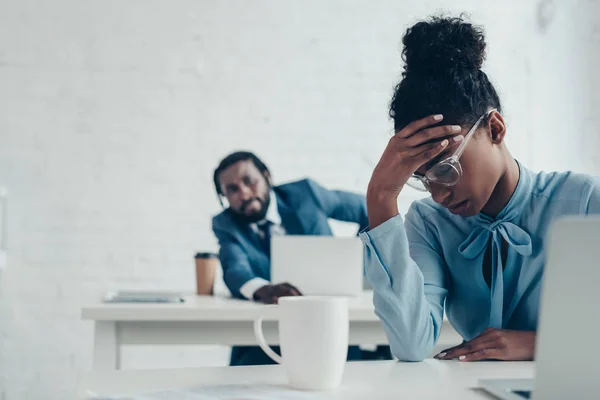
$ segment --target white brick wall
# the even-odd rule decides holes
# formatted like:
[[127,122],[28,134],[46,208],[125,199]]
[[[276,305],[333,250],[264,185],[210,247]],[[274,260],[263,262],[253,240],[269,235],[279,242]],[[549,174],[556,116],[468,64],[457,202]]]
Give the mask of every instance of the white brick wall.
[[[410,22],[441,9],[470,12],[476,22],[486,24],[489,43],[488,71],[502,93],[510,128],[509,143],[515,155],[534,168],[571,169],[600,173],[598,129],[600,14],[597,1],[498,1],[465,0],[449,2],[410,0],[349,1],[119,0],[1,0],[0,5],[0,185],[9,188],[9,266],[0,273],[0,400],[71,398],[78,381],[90,365],[92,326],[80,320],[80,308],[111,288],[155,288],[193,290],[192,257],[195,251],[217,249],[210,228],[210,215],[220,210],[211,185],[212,168],[225,153],[238,148],[254,149],[270,165],[277,183],[309,175],[328,186],[363,191],[391,129],[386,108],[400,71],[399,45],[401,34]],[[174,350],[168,366],[206,364],[202,350]],[[126,352],[126,366],[140,366],[141,352]],[[214,362],[224,362],[225,351],[210,349]],[[548,25],[539,22],[539,10],[550,16]],[[165,353],[150,362],[157,367]]]

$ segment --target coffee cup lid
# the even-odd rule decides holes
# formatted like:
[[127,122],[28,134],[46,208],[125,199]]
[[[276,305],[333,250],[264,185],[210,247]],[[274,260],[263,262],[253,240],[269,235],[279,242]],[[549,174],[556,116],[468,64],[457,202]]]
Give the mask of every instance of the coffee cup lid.
[[196,259],[201,258],[214,258],[218,257],[218,255],[214,253],[206,252],[197,252],[195,256]]

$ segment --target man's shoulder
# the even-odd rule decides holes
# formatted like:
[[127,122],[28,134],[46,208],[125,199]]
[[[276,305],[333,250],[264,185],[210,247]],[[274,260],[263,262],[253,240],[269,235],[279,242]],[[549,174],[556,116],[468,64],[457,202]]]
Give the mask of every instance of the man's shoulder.
[[313,180],[309,178],[299,180],[282,184],[274,187],[274,191],[278,199],[278,201],[293,209],[296,209],[300,207],[306,207],[310,204],[315,204],[318,197],[318,184]]
[[231,227],[235,225],[233,218],[230,211],[227,209],[213,216],[212,221],[212,225],[213,229],[231,229]]
[[303,179],[289,182],[279,185],[275,187],[276,191],[287,192],[295,192],[299,191],[312,190],[316,183],[312,179],[308,178]]
[[315,181],[309,178],[299,180],[282,184],[274,187],[274,192],[280,197],[281,197],[287,201],[299,200],[309,198],[313,198],[316,190],[319,186]]

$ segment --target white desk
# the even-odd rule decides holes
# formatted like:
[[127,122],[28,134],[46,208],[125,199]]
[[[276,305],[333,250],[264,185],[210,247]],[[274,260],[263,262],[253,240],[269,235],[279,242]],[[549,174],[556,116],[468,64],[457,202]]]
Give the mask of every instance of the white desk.
[[[341,388],[332,392],[318,393],[320,397],[326,399],[362,400],[393,399],[452,399],[469,400],[494,399],[476,387],[478,379],[507,378],[533,378],[533,362],[494,362],[462,363],[455,361],[439,361],[430,359],[420,363],[398,363],[390,361],[351,362],[347,364]],[[287,382],[283,368],[279,366],[254,366],[252,367],[212,367],[192,369],[151,370],[129,371],[109,371],[93,372],[83,383],[80,390],[81,399],[88,389],[100,395],[118,394],[131,394],[148,391],[183,388],[207,384],[264,384],[281,385]]]
[[[94,370],[112,370],[120,368],[120,346],[125,345],[184,345],[211,344],[234,345],[257,345],[253,330],[253,322],[255,318],[265,312],[264,307],[270,307],[258,303],[217,296],[187,296],[184,303],[172,304],[103,304],[82,308],[82,319],[95,321],[93,365]],[[388,344],[380,322],[374,312],[371,291],[365,291],[361,297],[350,300],[350,345]],[[454,345],[461,342],[461,338],[446,321],[442,330],[439,344],[444,345]],[[277,322],[267,317],[263,327],[266,340],[273,345],[278,344]]]

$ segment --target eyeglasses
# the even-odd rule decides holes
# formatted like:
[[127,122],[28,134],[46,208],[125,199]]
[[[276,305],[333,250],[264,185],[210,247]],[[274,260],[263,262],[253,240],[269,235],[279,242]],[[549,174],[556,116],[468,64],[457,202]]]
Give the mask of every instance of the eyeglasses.
[[437,163],[426,172],[425,176],[413,174],[406,183],[411,187],[419,191],[425,192],[430,190],[430,184],[433,183],[444,186],[449,187],[456,185],[462,176],[462,168],[459,160],[465,149],[469,140],[477,129],[483,120],[497,109],[491,109],[479,118],[467,134],[455,153],[451,156]]

